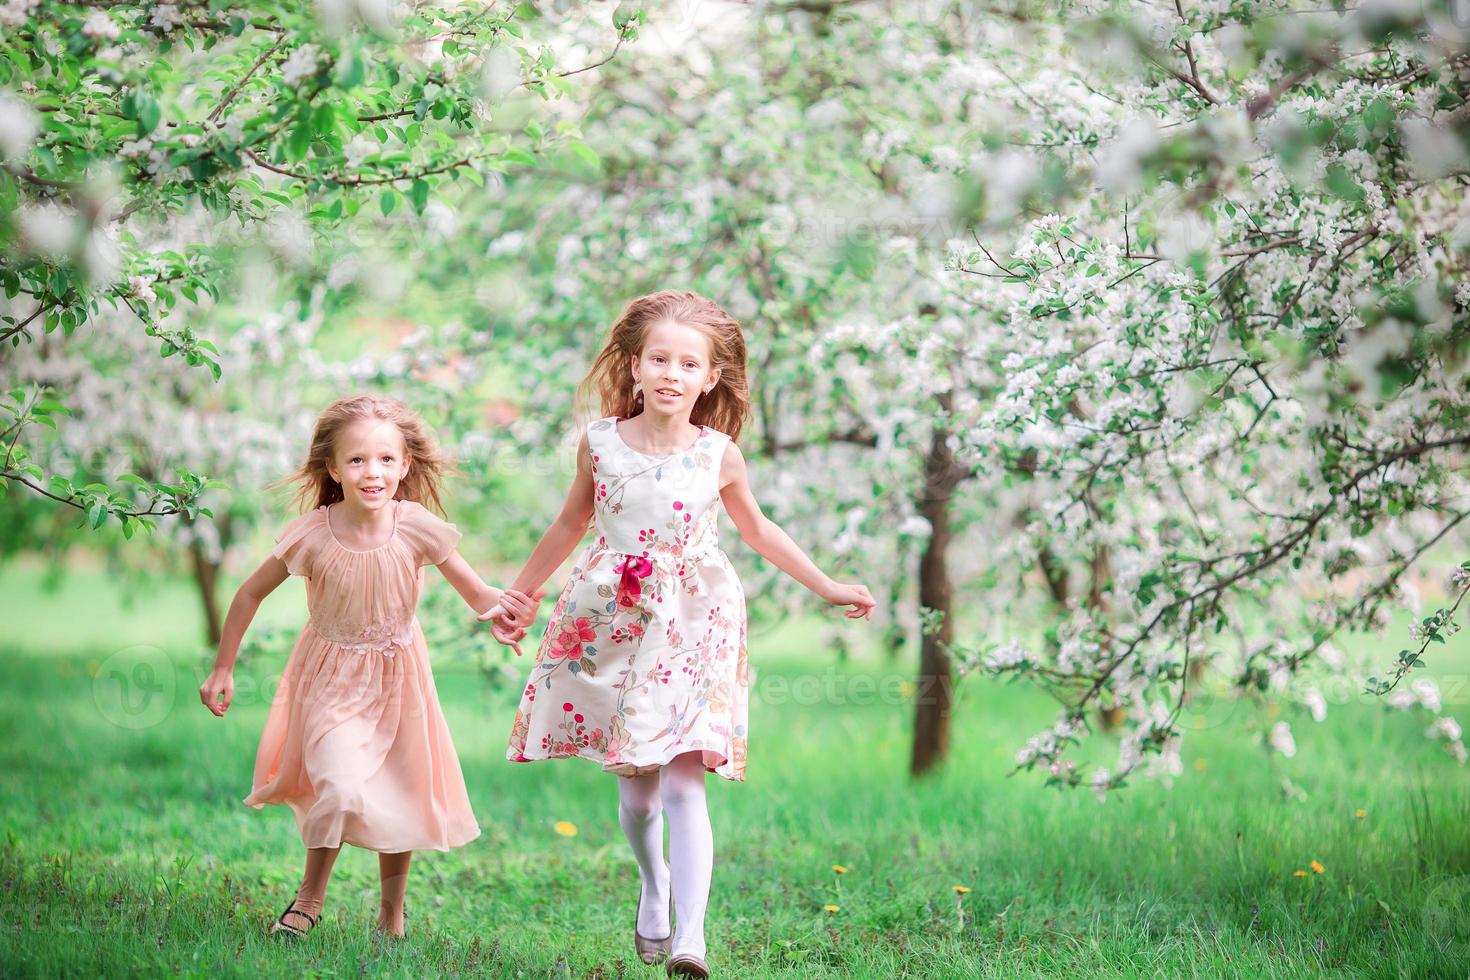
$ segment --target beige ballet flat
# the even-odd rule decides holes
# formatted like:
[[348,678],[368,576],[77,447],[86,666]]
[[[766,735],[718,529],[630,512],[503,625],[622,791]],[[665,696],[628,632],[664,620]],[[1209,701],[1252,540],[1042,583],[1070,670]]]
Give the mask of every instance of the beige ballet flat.
[[[669,936],[661,939],[650,939],[641,935],[637,929],[638,914],[641,910],[641,888],[638,908],[635,912],[635,924],[634,935],[635,949],[641,961],[648,965],[652,965],[662,961],[669,955],[671,949],[672,935],[672,929]],[[671,919],[672,917],[672,901],[671,903]]]
[[681,954],[668,960],[666,968],[668,977],[690,977],[705,980],[712,975],[709,967],[704,960],[690,954]]

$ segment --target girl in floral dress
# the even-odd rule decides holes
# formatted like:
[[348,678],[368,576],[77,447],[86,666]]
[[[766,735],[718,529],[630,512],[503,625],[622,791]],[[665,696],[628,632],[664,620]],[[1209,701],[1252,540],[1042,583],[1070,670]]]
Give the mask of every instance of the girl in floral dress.
[[294,646],[268,714],[255,763],[253,790],[244,802],[257,809],[268,803],[285,803],[294,813],[307,852],[303,883],[287,909],[272,924],[272,935],[302,936],[317,924],[334,861],[344,842],[379,852],[382,893],[376,929],[387,936],[403,935],[403,897],[413,850],[461,847],[479,835],[454,748],[440,708],[422,631],[415,616],[425,565],[435,565],[476,613],[505,614],[495,626],[496,638],[514,647],[535,613],[529,597],[487,586],[455,549],[461,533],[425,507],[437,509],[443,464],[420,417],[396,400],[365,395],[337,400],[319,418],[306,462],[296,476],[302,495],[316,506],[284,528],[272,553],[240,587],[227,613],[213,671],[200,687],[201,700],[217,717],[224,717],[233,696],[233,669],[240,643],[261,601],[293,574],[305,577],[310,618]]
[[[669,975],[708,976],[703,925],[713,863],[713,846],[704,793],[705,772],[742,781],[746,764],[748,683],[745,604],[740,584],[717,540],[717,518],[721,501],[745,543],[829,603],[850,606],[847,616],[869,618],[875,601],[862,585],[837,583],[824,574],[783,531],[763,515],[751,492],[737,439],[748,410],[745,345],[739,325],[716,304],[692,293],[663,291],[634,300],[618,320],[580,391],[599,400],[602,416],[589,424],[577,450],[577,473],[561,514],[541,539],[513,588],[533,597],[592,527],[596,539],[584,550],[555,605],[513,725],[507,757],[513,761],[582,757],[619,776],[619,820],[638,862],[641,884],[634,936],[636,951],[648,964],[666,959]],[[502,629],[513,629],[521,620],[487,614]],[[664,814],[670,829],[669,862],[663,858]],[[670,891],[677,923],[670,929]]]

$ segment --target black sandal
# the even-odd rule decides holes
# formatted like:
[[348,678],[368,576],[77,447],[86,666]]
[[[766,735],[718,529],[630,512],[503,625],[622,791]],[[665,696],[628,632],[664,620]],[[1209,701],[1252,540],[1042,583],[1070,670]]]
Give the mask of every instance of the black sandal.
[[[288,907],[275,921],[270,928],[270,935],[274,936],[283,933],[292,939],[305,937],[317,924],[320,916],[315,916],[295,907],[295,899]],[[284,922],[286,915],[295,914],[304,918],[309,922],[309,927],[304,930]]]

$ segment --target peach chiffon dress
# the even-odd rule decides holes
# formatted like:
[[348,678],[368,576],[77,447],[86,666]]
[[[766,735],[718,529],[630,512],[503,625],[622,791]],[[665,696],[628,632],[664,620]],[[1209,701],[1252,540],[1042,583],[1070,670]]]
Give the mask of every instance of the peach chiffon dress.
[[295,644],[271,706],[257,754],[252,792],[243,802],[260,810],[266,803],[284,803],[293,810],[306,848],[335,847],[345,843],[384,853],[459,847],[481,833],[470,806],[461,769],[436,693],[424,635],[415,615],[423,581],[423,566],[447,561],[461,536],[457,529],[412,500],[396,501],[393,532],[385,544],[365,552],[346,548],[337,541],[327,520],[328,507],[318,507],[285,527],[272,554],[284,561],[291,574],[305,576],[310,617]]

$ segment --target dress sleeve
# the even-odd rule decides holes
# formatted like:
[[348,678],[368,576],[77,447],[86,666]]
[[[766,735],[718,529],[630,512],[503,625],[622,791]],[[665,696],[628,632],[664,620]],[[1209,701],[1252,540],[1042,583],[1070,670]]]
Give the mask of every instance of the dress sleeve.
[[290,574],[309,577],[314,557],[318,549],[319,533],[324,526],[325,509],[317,508],[295,519],[284,528],[277,537],[277,544],[270,554],[284,562]]
[[442,520],[420,504],[413,501],[402,501],[399,529],[416,554],[419,565],[438,565],[447,560],[454,551],[463,536],[454,524]]

